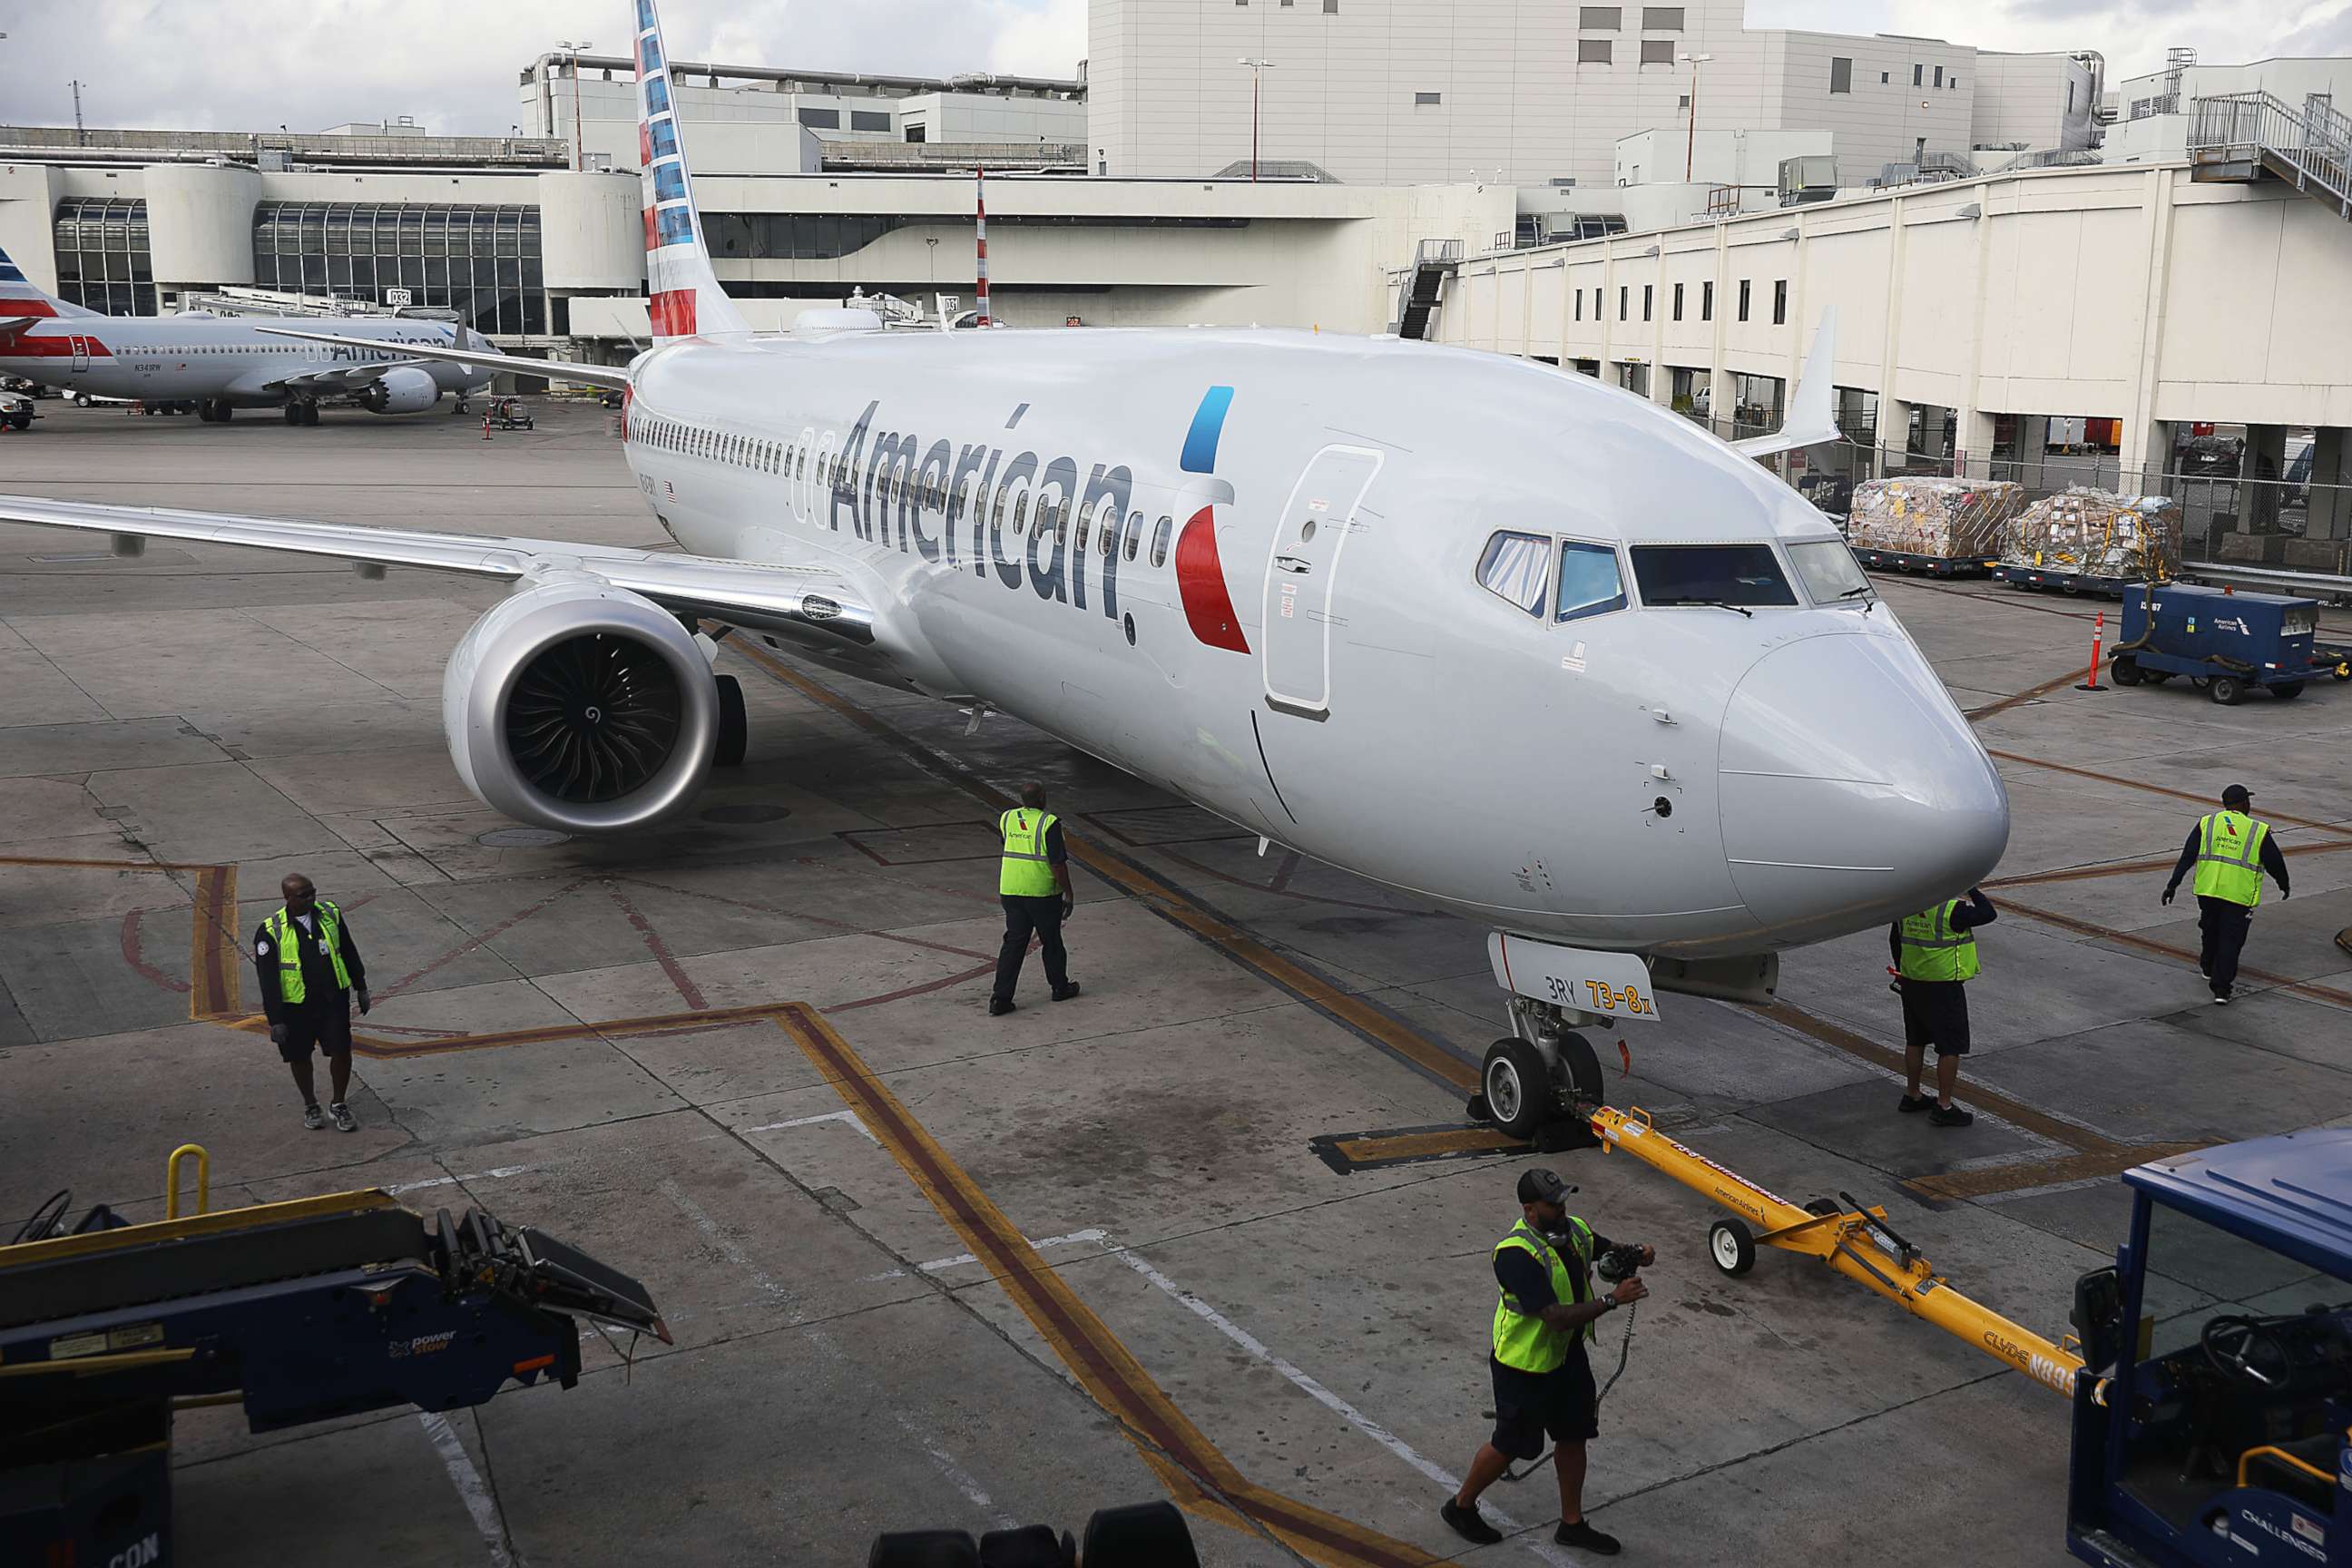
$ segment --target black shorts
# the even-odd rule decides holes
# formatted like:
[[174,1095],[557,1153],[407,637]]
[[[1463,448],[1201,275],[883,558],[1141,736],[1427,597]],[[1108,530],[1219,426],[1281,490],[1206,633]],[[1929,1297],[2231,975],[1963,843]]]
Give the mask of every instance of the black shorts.
[[348,1054],[352,1048],[351,1010],[348,994],[339,994],[333,1002],[323,1005],[302,1005],[288,1009],[285,1018],[287,1026],[285,1041],[278,1047],[282,1060],[290,1063],[309,1058],[315,1046],[319,1053],[331,1057]]
[[1491,1441],[1497,1450],[1515,1459],[1530,1460],[1541,1454],[1546,1436],[1555,1443],[1581,1443],[1598,1436],[1596,1385],[1580,1340],[1560,1367],[1549,1373],[1533,1373],[1507,1368],[1489,1356],[1496,1405],[1496,1425]]
[[1905,979],[1901,992],[1906,1048],[1917,1049],[1932,1045],[1938,1055],[1966,1055],[1970,1048],[1970,1032],[1964,981],[1927,982]]

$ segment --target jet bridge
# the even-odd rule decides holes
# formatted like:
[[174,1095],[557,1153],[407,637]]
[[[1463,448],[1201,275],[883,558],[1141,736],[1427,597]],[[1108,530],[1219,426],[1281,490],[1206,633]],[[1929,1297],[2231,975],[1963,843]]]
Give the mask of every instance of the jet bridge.
[[381,1191],[365,1190],[125,1226],[101,1206],[63,1235],[64,1194],[26,1228],[38,1238],[0,1247],[0,1564],[164,1561],[170,1542],[169,1446],[173,1410],[195,1405],[238,1403],[257,1433],[402,1405],[434,1413],[482,1404],[510,1383],[575,1384],[581,1370],[579,1325],[670,1338],[642,1285],[531,1227],[509,1226],[484,1213],[418,1215]]

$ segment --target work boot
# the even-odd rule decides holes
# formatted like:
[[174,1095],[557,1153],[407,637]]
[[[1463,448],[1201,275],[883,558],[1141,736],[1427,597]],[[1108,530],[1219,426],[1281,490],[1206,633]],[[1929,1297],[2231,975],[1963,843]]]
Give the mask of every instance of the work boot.
[[1069,999],[1079,994],[1081,987],[1078,983],[1073,982],[1053,988],[1050,999],[1058,1002]]
[[314,1102],[306,1106],[303,1115],[303,1121],[306,1130],[321,1130],[325,1124],[325,1116],[320,1107]]
[[1596,1530],[1588,1521],[1580,1520],[1572,1524],[1564,1522],[1556,1529],[1554,1540],[1557,1544],[1576,1548],[1600,1555],[1615,1555],[1622,1551],[1619,1539]]
[[1935,1107],[1936,1101],[1932,1096],[1906,1093],[1898,1101],[1898,1110],[1906,1114],[1927,1112]]
[[1971,1112],[1957,1105],[1948,1107],[1939,1106],[1930,1112],[1929,1119],[1932,1124],[1941,1127],[1965,1127],[1972,1124],[1973,1117]]
[[992,998],[988,1005],[988,1011],[991,1016],[1007,1015],[1014,1009],[1014,1004],[1008,999]]
[[1464,1508],[1454,1500],[1449,1497],[1441,1508],[1441,1517],[1455,1532],[1474,1543],[1481,1545],[1496,1543],[1504,1539],[1503,1534],[1485,1520],[1475,1505]]

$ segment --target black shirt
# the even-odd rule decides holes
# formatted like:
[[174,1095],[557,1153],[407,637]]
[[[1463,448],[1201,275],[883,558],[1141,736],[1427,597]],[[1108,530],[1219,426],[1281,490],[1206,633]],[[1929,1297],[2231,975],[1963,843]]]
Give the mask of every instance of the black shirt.
[[[289,915],[289,928],[305,937],[299,944],[306,998],[304,1007],[345,1005],[331,963],[316,938],[317,918]],[[268,921],[255,932],[254,952],[259,991],[269,1023],[281,1023],[287,1005],[282,998],[278,962]],[[365,988],[365,972],[348,915],[339,912],[339,941],[345,969],[354,988]]]
[[[2283,854],[2278,848],[2273,833],[2264,832],[2258,853],[2260,868],[2270,875],[2284,896],[2289,892],[2288,872]],[[2182,851],[2167,885],[2167,892],[2174,891],[2193,868],[2201,846],[2202,819],[2190,828]]]
[[[1967,931],[1993,922],[1998,917],[1996,909],[1979,889],[1970,889],[1969,901],[1951,910],[1949,925],[1954,931]],[[1902,922],[1898,921],[1890,925],[1890,953],[1895,965],[1899,969],[1902,956]],[[1962,984],[1958,982],[1915,982],[1906,980],[1906,984]]]

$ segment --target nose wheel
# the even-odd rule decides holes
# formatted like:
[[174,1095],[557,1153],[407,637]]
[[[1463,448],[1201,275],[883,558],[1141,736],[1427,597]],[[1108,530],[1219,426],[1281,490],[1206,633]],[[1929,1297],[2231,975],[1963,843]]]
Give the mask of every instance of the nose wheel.
[[1549,1151],[1582,1146],[1590,1141],[1584,1121],[1602,1101],[1601,1076],[1597,1055],[1581,1035],[1567,1032],[1532,1041],[1517,1037],[1496,1039],[1483,1058],[1479,1093],[1472,1097],[1468,1110],[1473,1119],[1486,1121],[1509,1136],[1532,1142]]

